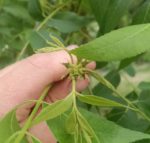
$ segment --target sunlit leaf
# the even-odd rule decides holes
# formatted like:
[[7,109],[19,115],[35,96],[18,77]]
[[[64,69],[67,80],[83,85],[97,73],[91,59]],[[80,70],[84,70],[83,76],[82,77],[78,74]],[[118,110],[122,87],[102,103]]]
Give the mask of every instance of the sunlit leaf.
[[71,107],[72,103],[72,95],[69,95],[69,96],[62,100],[57,101],[51,104],[44,108],[34,120],[33,123],[34,125],[40,123],[42,121],[52,119],[58,116],[66,111]]
[[[150,135],[135,131],[123,128],[119,126],[114,123],[101,118],[98,116],[85,110],[81,110],[82,112],[82,113],[92,127],[99,139],[102,143],[130,143],[139,140],[146,139],[150,139]],[[73,142],[73,136],[67,134],[64,126],[64,122],[66,119],[68,115],[66,113],[65,115],[61,115],[61,116],[54,119],[48,121],[48,124],[52,130],[56,137],[59,142],[64,143],[68,143]],[[94,143],[96,143],[96,141],[91,142]]]
[[92,95],[80,95],[82,94],[78,95],[78,99],[82,102],[93,105],[97,106],[108,107],[124,107],[126,106],[122,104],[112,100],[110,100],[106,98],[96,96]]
[[[12,139],[10,143],[14,143],[12,142],[15,137],[14,135],[16,135],[14,134],[20,130],[20,127],[16,118],[16,114],[14,109],[13,111],[9,112],[5,117],[0,120],[0,143],[4,143],[10,139],[11,136]],[[27,143],[27,140],[23,139],[22,142],[23,143]]]
[[72,53],[76,55],[81,58],[98,61],[115,61],[124,59],[132,57],[138,55],[147,51],[150,49],[149,39],[150,33],[150,24],[140,24],[142,25],[131,26],[117,30],[114,31],[109,33],[86,44],[80,46],[79,48],[72,50]]

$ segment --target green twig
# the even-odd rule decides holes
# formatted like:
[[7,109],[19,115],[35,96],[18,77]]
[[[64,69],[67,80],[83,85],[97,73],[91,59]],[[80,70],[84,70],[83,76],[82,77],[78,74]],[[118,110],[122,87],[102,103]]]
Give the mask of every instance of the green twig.
[[26,132],[30,127],[32,123],[32,121],[37,113],[39,109],[39,107],[40,107],[42,102],[47,94],[51,86],[51,85],[47,87],[46,87],[42,94],[37,102],[37,103],[34,108],[31,114],[27,120],[25,124],[20,133],[15,140],[15,142],[13,143],[20,143],[24,136],[25,136]]
[[53,11],[50,15],[46,17],[42,23],[36,28],[36,31],[38,31],[51,19],[59,10],[63,8],[66,4],[64,4],[60,6]]
[[[41,22],[39,26],[38,25],[36,29],[35,27],[35,31],[39,31],[52,17],[61,9],[67,4],[64,4],[60,6],[53,11],[50,15],[45,18],[43,22]],[[20,53],[19,54],[16,59],[16,61],[20,60],[26,51],[28,47],[29,43],[29,41],[27,41],[24,46]]]
[[[30,137],[31,137],[31,140],[33,138],[35,140],[40,143],[41,143],[41,141],[33,135],[31,133],[27,132],[26,131],[26,135]],[[32,142],[34,143],[33,140]]]
[[13,141],[11,140],[15,140],[14,139],[18,134],[19,136],[20,131],[18,131],[16,132],[9,137],[5,142],[6,143],[11,143]]
[[[103,84],[106,86],[115,93],[115,94],[126,102],[130,108],[132,110],[138,113],[145,119],[150,122],[150,118],[143,112],[138,108],[129,100],[125,97],[123,96],[121,96],[121,95],[115,88],[111,83],[104,78],[102,79],[102,77],[96,72],[89,69],[84,69],[85,71],[86,72],[90,74],[92,76],[97,80],[100,82],[101,82],[101,80],[103,80],[102,83],[103,81],[102,85]],[[106,83],[107,84],[104,83],[105,81]]]
[[16,59],[16,61],[19,61],[21,59],[25,52],[29,44],[29,42],[27,41],[19,54]]
[[77,110],[76,99],[76,82],[75,78],[72,77],[72,88],[73,102],[73,107],[76,111]]

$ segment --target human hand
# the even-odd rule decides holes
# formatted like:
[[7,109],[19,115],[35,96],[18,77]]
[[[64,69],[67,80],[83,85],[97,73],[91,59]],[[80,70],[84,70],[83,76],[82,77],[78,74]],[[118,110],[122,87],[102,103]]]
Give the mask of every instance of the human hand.
[[[29,100],[37,100],[41,94],[43,90],[48,84],[53,83],[54,85],[50,90],[45,100],[48,102],[54,102],[57,100],[62,99],[70,92],[71,86],[71,82],[68,78],[62,79],[64,80],[60,79],[67,73],[67,70],[63,64],[63,63],[67,63],[70,62],[70,58],[68,54],[64,51],[61,51],[57,52],[40,54],[36,54],[21,61],[9,66],[4,69],[0,71],[0,117],[4,116],[5,114],[11,110],[17,105]],[[31,133],[42,141],[42,143],[54,143],[56,142],[49,129],[45,122],[40,123],[40,124],[35,126],[30,129],[30,133]],[[34,103],[27,106],[27,105],[17,111],[17,118],[20,123],[22,123],[26,120],[33,108],[35,104]],[[83,80],[79,80],[77,83],[77,91],[81,91],[86,88],[89,82],[87,78]],[[95,65],[96,64],[92,63],[87,66],[92,69],[95,68]]]

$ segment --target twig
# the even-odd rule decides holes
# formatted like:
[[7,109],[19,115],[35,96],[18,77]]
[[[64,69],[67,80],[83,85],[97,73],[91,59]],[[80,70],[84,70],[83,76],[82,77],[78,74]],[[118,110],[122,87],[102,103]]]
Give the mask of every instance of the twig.
[[[64,4],[60,6],[53,11],[50,15],[46,17],[42,23],[40,23],[40,24],[36,29],[35,27],[35,31],[39,31],[48,21],[49,20],[61,9],[67,4]],[[16,61],[20,60],[26,51],[28,47],[29,43],[29,41],[27,41],[24,46],[20,53],[19,54],[16,59]]]
[[39,107],[40,107],[43,100],[47,94],[51,86],[51,85],[47,87],[46,87],[42,94],[37,102],[37,103],[34,108],[31,114],[27,120],[25,124],[20,132],[20,133],[15,140],[14,143],[20,143],[24,136],[25,136],[26,132],[30,127],[32,123],[32,121],[34,118],[36,114],[39,109]]

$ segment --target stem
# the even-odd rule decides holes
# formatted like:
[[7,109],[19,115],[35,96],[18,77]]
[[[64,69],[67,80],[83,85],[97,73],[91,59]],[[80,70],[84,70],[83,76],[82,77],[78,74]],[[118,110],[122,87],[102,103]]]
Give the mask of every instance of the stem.
[[49,87],[46,87],[39,99],[33,110],[31,114],[27,120],[19,135],[16,139],[14,143],[20,143],[23,138],[25,135],[27,130],[30,128],[32,121],[34,118],[39,108],[40,107],[43,100],[47,94],[51,86],[47,86]]
[[148,121],[150,122],[150,118],[144,113],[139,109],[137,107],[137,112],[142,116]]
[[[138,113],[145,119],[150,122],[150,118],[138,108],[129,100],[125,97],[123,96],[121,96],[121,95],[115,88],[111,83],[104,78],[103,80],[101,76],[100,78],[100,75],[96,72],[89,69],[84,69],[84,71],[88,73],[92,76],[97,80],[109,88],[111,90],[119,97],[122,99],[129,105],[130,109]],[[105,81],[104,82],[102,83],[101,80]],[[105,82],[106,82],[106,84],[104,83]]]
[[5,142],[5,143],[9,143],[21,132],[19,131],[17,132],[16,132],[8,138]]
[[86,38],[86,40],[90,41],[92,38],[86,33],[81,29],[80,32],[82,35],[82,36]]
[[75,110],[77,110],[76,101],[76,81],[74,77],[72,77],[72,88],[73,102],[73,106]]
[[[95,106],[93,106],[96,110],[99,116],[101,116],[100,109],[99,107]],[[87,88],[90,95],[94,95],[93,92],[89,86]],[[90,109],[88,106],[89,110],[90,110],[92,106],[93,105],[90,105]],[[80,95],[80,94],[79,93],[79,95]]]
[[61,9],[67,4],[64,4],[60,6],[53,11],[50,15],[46,17],[42,23],[36,28],[36,31],[39,31],[48,21],[49,20]]
[[[92,134],[95,139],[96,139],[97,143],[99,143],[98,138],[91,126],[90,126],[88,122],[82,115],[77,108],[76,97],[77,94],[76,89],[76,77],[73,76],[71,77],[72,81],[72,95],[74,99],[73,100],[73,109],[76,115],[76,122],[78,126],[76,136],[74,134],[74,141],[77,142],[78,142],[79,137],[78,139],[78,137],[82,134],[80,132],[78,135],[78,131],[85,131],[88,135]],[[81,135],[81,139],[83,138]]]
[[19,54],[16,59],[16,61],[19,61],[21,59],[25,52],[29,44],[29,42],[27,41]]
[[[41,141],[33,135],[31,133],[27,132],[26,131],[26,135],[34,139],[40,143]],[[32,142],[33,142],[33,141],[32,140]]]
[[[62,5],[57,8],[48,16],[44,19],[44,21],[34,30],[38,32],[48,21],[49,20],[61,9],[67,4],[64,4]],[[26,51],[29,44],[29,41],[27,41],[24,46],[23,48],[17,57],[16,61],[20,60]]]
[[79,0],[79,4],[76,11],[77,11],[77,14],[80,14],[80,10],[82,2],[82,0]]

